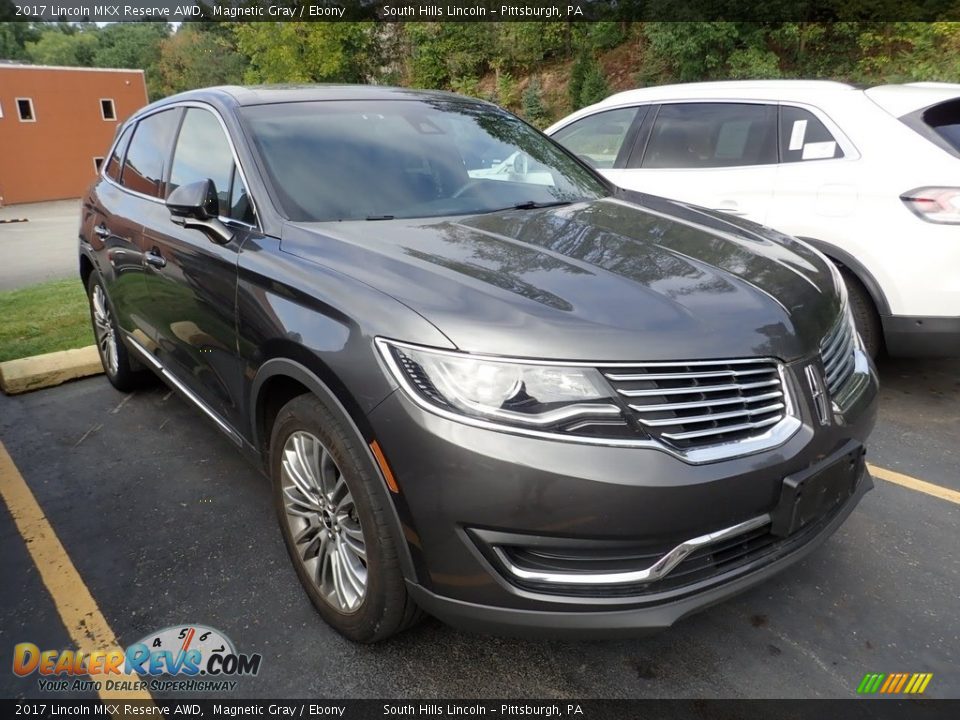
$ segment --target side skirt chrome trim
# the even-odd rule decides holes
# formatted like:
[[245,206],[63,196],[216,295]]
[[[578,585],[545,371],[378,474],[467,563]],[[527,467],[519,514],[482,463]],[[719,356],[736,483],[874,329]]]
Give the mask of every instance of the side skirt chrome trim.
[[625,572],[595,573],[579,573],[535,571],[518,567],[511,561],[501,547],[493,547],[494,553],[510,574],[521,580],[563,585],[618,585],[653,582],[661,579],[669,573],[689,555],[700,548],[758,529],[770,523],[772,519],[768,513],[741,523],[688,540],[676,546],[647,569]]
[[128,334],[124,332],[124,339],[128,346],[136,352],[138,356],[153,368],[170,385],[201,410],[238,446],[243,447],[243,440],[240,434],[235,430],[183,383],[177,378],[152,354],[137,341]]

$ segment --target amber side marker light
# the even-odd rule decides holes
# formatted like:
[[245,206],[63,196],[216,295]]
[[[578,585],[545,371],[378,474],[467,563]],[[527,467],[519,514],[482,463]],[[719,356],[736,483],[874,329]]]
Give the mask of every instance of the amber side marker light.
[[382,472],[388,487],[394,493],[398,495],[400,491],[397,482],[377,441],[373,440],[370,444],[370,448]]

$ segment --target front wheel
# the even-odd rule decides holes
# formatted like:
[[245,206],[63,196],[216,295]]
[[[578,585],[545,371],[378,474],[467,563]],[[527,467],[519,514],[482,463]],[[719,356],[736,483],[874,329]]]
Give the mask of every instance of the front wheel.
[[840,272],[847,290],[850,309],[857,329],[863,342],[865,349],[871,358],[876,359],[882,347],[882,328],[879,316],[869,293],[861,281],[845,268],[841,268]]
[[414,623],[421,615],[408,595],[398,560],[396,542],[385,520],[387,499],[379,486],[379,479],[367,470],[352,436],[315,396],[305,394],[290,401],[278,414],[272,430],[270,465],[274,499],[284,540],[302,585],[322,617],[341,634],[357,642],[372,643],[386,638]]

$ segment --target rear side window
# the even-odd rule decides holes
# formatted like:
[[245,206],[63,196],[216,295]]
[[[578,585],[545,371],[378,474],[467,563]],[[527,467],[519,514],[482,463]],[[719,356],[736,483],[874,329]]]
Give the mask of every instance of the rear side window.
[[758,104],[711,103],[664,104],[656,117],[644,155],[641,168],[713,168],[773,164],[777,162],[776,110],[773,106]]
[[604,169],[613,168],[638,111],[635,107],[607,111],[595,114],[572,123],[554,134],[553,138],[594,167]]
[[828,159],[843,158],[843,153],[834,137],[824,125],[813,113],[801,108],[790,106],[781,106],[780,117],[780,142],[781,162],[785,163]]
[[955,155],[960,153],[960,99],[956,99],[934,106],[923,112],[923,121],[940,138],[956,151]]
[[180,186],[207,179],[213,180],[219,200],[221,216],[230,216],[231,179],[234,165],[232,152],[222,127],[212,112],[198,108],[189,108],[186,112],[177,141],[172,165],[168,192]]
[[130,190],[153,197],[162,198],[163,174],[169,158],[173,135],[176,129],[176,122],[179,117],[179,110],[167,110],[148,116],[137,123],[125,160],[121,177],[121,184]]
[[106,175],[115,181],[120,182],[121,166],[132,132],[132,126],[128,126],[122,133],[111,154],[105,171]]

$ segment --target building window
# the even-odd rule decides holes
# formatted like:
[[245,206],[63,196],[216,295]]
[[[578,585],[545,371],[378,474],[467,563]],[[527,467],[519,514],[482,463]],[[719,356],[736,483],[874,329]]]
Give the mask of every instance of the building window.
[[101,170],[104,161],[104,157],[94,157],[93,160],[94,165],[96,174],[99,174]]
[[112,121],[116,120],[116,113],[113,99],[100,99],[100,107],[103,120],[108,121]]
[[0,119],[4,118],[3,117],[3,113],[2,104],[0,104]]
[[32,98],[17,98],[16,101],[17,108],[20,121],[25,122],[35,122],[36,120]]

